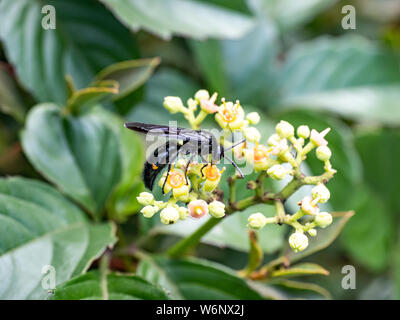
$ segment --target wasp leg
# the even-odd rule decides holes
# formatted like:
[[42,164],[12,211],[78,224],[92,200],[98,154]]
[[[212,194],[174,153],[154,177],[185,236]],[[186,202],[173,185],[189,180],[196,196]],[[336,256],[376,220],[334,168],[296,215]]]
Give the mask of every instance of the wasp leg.
[[232,160],[228,158],[224,158],[227,160],[234,166],[239,173],[240,174],[240,178],[242,178],[243,180],[244,176],[242,172],[235,162]]
[[171,169],[172,164],[170,164],[172,163],[168,164],[168,168],[166,177],[163,183],[162,190],[162,194],[165,194],[165,190],[164,190],[169,174],[169,173]]
[[190,164],[193,160],[195,156],[195,154],[193,154],[189,159],[186,165],[185,172],[186,185],[188,185],[189,184],[187,176],[187,172]]
[[202,167],[200,171],[202,175],[202,177],[204,177],[204,173],[203,172],[204,168],[208,166],[209,161],[208,160],[203,157],[205,156],[200,155],[201,160],[206,163],[202,166]]

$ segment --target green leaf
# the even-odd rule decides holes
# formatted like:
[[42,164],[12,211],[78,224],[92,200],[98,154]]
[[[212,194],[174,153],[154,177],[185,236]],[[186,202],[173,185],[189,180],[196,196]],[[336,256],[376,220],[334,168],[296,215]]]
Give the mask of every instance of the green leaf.
[[[227,247],[246,252],[250,251],[250,245],[248,240],[247,227],[246,227],[248,218],[252,213],[259,212],[263,213],[267,217],[271,217],[275,215],[275,210],[273,206],[263,204],[259,204],[251,207],[242,212],[238,212],[227,217],[200,240],[204,243],[222,247]],[[281,248],[284,242],[285,227],[276,225],[269,225],[257,232],[259,241],[260,248],[266,253],[272,253]],[[199,221],[195,221],[191,219],[187,219],[176,224],[167,226],[159,225],[151,231],[155,233],[174,234],[185,237],[189,235],[199,228],[204,223],[209,219],[204,218]]]
[[119,93],[113,98],[117,100],[125,97],[145,83],[150,77],[160,62],[160,58],[153,58],[151,59],[141,59],[119,62],[107,67],[97,74],[94,83],[95,87],[99,83],[101,83],[106,80],[109,81],[116,81],[119,85]]
[[65,103],[67,99],[67,88],[63,76],[69,73],[79,89],[87,86],[97,72],[106,66],[119,61],[132,59],[137,55],[132,36],[129,31],[120,24],[104,6],[93,0],[84,1],[72,0],[50,0],[45,3],[54,6],[56,11],[56,29],[45,30],[42,26],[42,20],[45,16],[40,12],[44,3],[40,0],[2,0],[0,6],[0,21],[2,21],[2,27],[0,31],[0,37],[4,43],[8,59],[15,65],[18,76],[22,83],[39,101]]
[[372,190],[383,199],[390,208],[392,213],[398,213],[400,210],[400,199],[398,196],[398,182],[400,179],[400,169],[398,163],[400,156],[400,133],[396,130],[369,130],[359,131],[356,135],[355,143],[363,164],[363,171],[365,181]]
[[182,297],[189,300],[198,299],[224,300],[229,299],[263,299],[260,295],[250,287],[246,281],[237,277],[233,270],[218,264],[204,260],[191,258],[192,259],[177,260],[160,257],[155,257],[150,260],[148,259],[140,262],[138,269],[139,274],[155,284],[160,285],[177,297]]
[[291,266],[290,268],[282,268],[272,271],[270,278],[283,277],[301,276],[308,275],[329,275],[329,271],[328,271],[324,268],[316,264],[312,263],[302,263]]
[[16,119],[22,122],[24,118],[26,106],[21,96],[21,94],[17,86],[16,82],[2,65],[0,65],[0,111],[10,115]]
[[77,277],[57,287],[51,299],[54,300],[135,300],[139,299],[148,300],[166,300],[168,297],[163,290],[152,285],[140,277],[132,275],[125,275],[113,273],[103,276],[97,271],[92,271]]
[[47,295],[47,289],[42,287],[42,278],[46,276],[42,272],[43,268],[49,265],[54,267],[56,284],[62,283],[74,276],[85,272],[95,258],[99,257],[105,248],[114,244],[116,240],[114,227],[111,223],[103,224],[89,224],[83,212],[65,198],[57,191],[44,183],[22,178],[0,179],[0,270],[0,299],[44,299]]
[[356,261],[372,271],[381,271],[387,266],[390,260],[390,249],[395,241],[395,224],[393,224],[392,216],[386,204],[375,194],[366,187],[361,186],[357,188],[357,192],[353,194],[352,208],[355,210],[356,214],[348,223],[344,229],[341,238],[341,242],[342,246],[352,257]]
[[89,113],[79,117],[75,117],[68,115],[62,115],[61,109],[53,104],[43,104],[35,107],[28,115],[25,129],[22,133],[22,143],[24,151],[35,168],[67,194],[87,208],[96,218],[100,218],[106,202],[111,192],[121,177],[121,158],[118,137],[95,113]]
[[[349,194],[353,193],[354,188],[362,181],[362,165],[358,154],[355,148],[353,135],[349,127],[344,123],[331,117],[328,117],[320,113],[316,113],[300,111],[292,111],[282,115],[282,118],[288,121],[297,127],[306,124],[311,128],[315,128],[319,132],[330,126],[331,130],[326,137],[328,145],[332,152],[331,162],[333,166],[337,171],[334,177],[328,182],[327,186],[331,191],[331,196],[329,203],[336,211],[353,209],[349,204]],[[323,173],[323,163],[316,158],[314,150],[307,157],[307,163],[315,176]]]
[[186,102],[188,98],[193,97],[199,88],[199,84],[187,76],[173,69],[164,68],[156,73],[148,82],[146,86],[146,92],[142,102],[135,106],[131,112],[127,116],[127,120],[132,121],[149,123],[168,124],[168,121],[179,120],[184,120],[181,126],[187,126],[187,121],[182,117],[176,114],[172,116],[163,106],[163,101],[165,96],[177,96],[181,97],[182,101]]
[[398,102],[400,99],[400,85],[384,85],[380,86],[367,86],[356,88],[334,90],[325,92],[308,94],[304,96],[297,96],[283,100],[281,107],[290,109],[300,107],[316,111],[324,110],[358,122],[380,122],[387,125],[398,125],[400,122],[400,112],[398,106]]
[[141,139],[139,135],[124,127],[124,121],[119,117],[113,113],[107,111],[102,108],[95,108],[92,112],[96,114],[96,117],[112,130],[118,138],[119,144],[119,150],[121,158],[121,178],[118,184],[113,190],[108,200],[107,209],[109,216],[118,221],[125,221],[130,214],[137,213],[142,207],[137,201],[136,196],[144,190],[141,174],[145,157],[145,153]]
[[338,0],[304,0],[300,1],[286,0],[247,0],[249,7],[253,10],[254,14],[258,15],[269,21],[270,19],[278,25],[282,32],[286,32],[302,25],[309,21],[319,13],[333,5]]
[[[281,100],[278,104],[280,108],[292,108],[303,107],[322,110],[326,109],[356,120],[380,120],[390,123],[398,121],[398,112],[395,106],[398,94],[395,90],[400,84],[400,71],[398,67],[398,58],[394,53],[360,37],[348,36],[339,38],[321,38],[294,47],[289,53],[283,68],[279,82],[282,94]],[[397,119],[390,119],[391,116]]]
[[96,86],[92,87],[85,88],[77,91],[74,91],[69,99],[68,99],[66,108],[73,114],[77,115],[82,113],[87,110],[87,108],[96,104],[101,100],[114,95],[118,94],[118,82],[111,80],[104,80],[96,83]]
[[275,76],[275,59],[279,51],[280,44],[279,44],[276,31],[273,26],[265,23],[259,23],[251,32],[244,37],[238,40],[224,40],[192,41],[191,45],[197,62],[210,90],[217,91],[220,95],[233,100],[240,99],[243,103],[256,105],[265,104],[270,97],[274,93],[274,89],[271,84],[266,87],[266,83],[272,83]]
[[[288,291],[288,297],[287,295],[286,299],[294,299],[303,298],[304,300],[305,296],[303,295],[299,295],[301,291],[306,292],[312,292],[317,293],[317,294],[322,296],[327,299],[332,299],[332,297],[329,291],[328,291],[324,288],[316,284],[312,283],[304,282],[289,280],[283,280],[278,283],[278,284],[283,291],[284,287]],[[315,300],[315,297],[311,297],[309,298],[314,298]]]
[[396,299],[400,299],[400,252],[399,248],[400,249],[399,245],[397,245],[397,249],[395,251],[393,273],[394,271],[395,289],[394,296]]
[[354,211],[349,211],[347,212],[333,212],[332,215],[334,219],[332,224],[325,229],[318,229],[318,233],[317,236],[310,239],[310,243],[308,247],[304,251],[296,253],[288,247],[287,252],[288,250],[287,259],[292,263],[302,259],[329,246],[338,236],[349,219],[354,215]]
[[120,20],[134,31],[142,29],[158,35],[165,39],[169,39],[173,34],[200,39],[211,37],[218,38],[240,38],[247,32],[252,25],[252,21],[249,17],[234,11],[224,9],[220,7],[200,2],[187,0],[171,0],[167,1],[161,0],[100,0],[108,7],[109,7]]

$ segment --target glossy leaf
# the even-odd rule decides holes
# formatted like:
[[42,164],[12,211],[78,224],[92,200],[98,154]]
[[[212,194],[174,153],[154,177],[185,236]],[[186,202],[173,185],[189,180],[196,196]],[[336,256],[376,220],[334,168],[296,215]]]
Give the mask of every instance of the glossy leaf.
[[66,108],[72,113],[77,115],[81,113],[89,107],[94,105],[101,100],[114,95],[118,94],[118,90],[119,86],[118,82],[111,80],[97,82],[95,87],[90,87],[76,91],[74,91],[68,100]]
[[[139,122],[163,124],[168,124],[168,121],[172,121],[183,120],[183,118],[176,115],[171,115],[163,106],[164,97],[169,96],[177,96],[181,97],[182,101],[186,102],[188,98],[192,97],[200,87],[200,85],[187,76],[175,70],[167,68],[164,68],[156,73],[148,82],[146,86],[146,92],[142,102],[136,105],[133,109],[127,116],[127,120]],[[181,126],[187,126],[187,122],[185,119]]]
[[224,40],[192,41],[191,45],[197,62],[210,90],[219,92],[220,96],[229,99],[239,99],[246,104],[265,105],[274,93],[273,80],[275,77],[275,60],[279,51],[280,45],[278,41],[277,33],[272,25],[265,23],[259,23],[244,37],[238,40]]
[[79,117],[63,116],[59,107],[52,104],[43,104],[35,107],[28,115],[25,129],[22,134],[22,145],[27,156],[36,169],[58,186],[61,190],[86,207],[96,218],[100,218],[104,207],[109,195],[121,177],[121,162],[118,138],[112,130],[107,126],[92,112]]
[[396,226],[392,223],[392,216],[386,203],[378,196],[365,187],[358,187],[357,192],[353,196],[352,207],[357,214],[349,221],[347,226],[345,227],[341,236],[341,243],[343,248],[359,263],[371,270],[376,271],[383,270],[388,264],[390,260],[390,251],[395,241]]
[[324,268],[316,264],[312,263],[301,263],[292,266],[289,268],[283,268],[272,271],[270,276],[271,278],[282,277],[302,276],[307,275],[329,275],[329,271],[328,271]]
[[233,270],[218,264],[199,259],[193,259],[177,260],[160,257],[155,257],[154,259],[141,262],[138,269],[139,274],[155,284],[163,286],[176,297],[183,297],[190,300],[198,299],[224,300],[229,299],[261,299],[262,297],[249,286],[246,281],[236,276]]
[[138,134],[124,127],[124,121],[116,115],[99,107],[93,110],[99,120],[100,120],[114,132],[119,142],[119,151],[121,159],[121,178],[118,184],[113,190],[108,200],[107,209],[109,216],[119,221],[124,221],[128,215],[138,212],[142,206],[138,204],[136,197],[144,188],[142,180],[142,171],[145,155],[145,151],[141,139]]
[[[297,281],[291,280],[283,280],[278,283],[279,288],[283,291],[288,291],[286,299],[297,299],[306,297],[301,293],[304,292],[308,293],[306,296],[309,296],[309,293],[318,293],[318,299],[320,295],[321,296],[327,299],[332,299],[331,293],[324,288],[314,283]],[[311,299],[316,297],[310,296]]]
[[[45,283],[45,277],[55,275],[56,285],[86,271],[94,259],[98,257],[107,246],[113,245],[116,240],[114,227],[110,223],[93,225],[88,223],[84,213],[77,207],[67,200],[57,191],[44,183],[22,178],[0,179],[0,271],[0,299],[44,299],[47,295],[47,287],[42,287],[42,279]],[[56,274],[51,274],[49,267],[53,266]]]
[[273,21],[278,25],[282,32],[286,32],[294,28],[302,25],[309,21],[319,13],[333,5],[338,0],[304,0],[300,1],[292,0],[247,0],[247,2],[254,13],[269,21]]
[[93,0],[84,1],[72,0],[52,0],[45,3],[54,6],[56,12],[56,29],[43,29],[41,20],[46,16],[41,13],[43,5],[42,1],[36,0],[3,0],[0,5],[0,21],[2,21],[2,27],[0,31],[0,37],[4,43],[8,58],[15,65],[18,76],[22,83],[39,101],[65,103],[67,99],[67,89],[64,79],[64,75],[69,74],[80,89],[86,87],[98,71],[114,62],[131,59],[136,56],[136,49],[130,32],[119,23],[101,4]]
[[145,83],[149,79],[153,72],[160,62],[160,58],[155,58],[151,59],[142,59],[119,62],[112,65],[102,70],[95,78],[94,85],[96,85],[105,81],[116,81],[119,85],[119,93],[113,98],[116,100],[125,97]]
[[140,277],[132,275],[126,275],[111,273],[103,276],[99,271],[92,271],[77,277],[57,287],[51,299],[54,300],[135,300],[139,299],[150,300],[166,300],[168,297],[165,292],[161,289],[152,285]]
[[101,0],[105,5],[109,7],[120,20],[134,31],[141,29],[154,33],[168,40],[173,35],[180,35],[200,39],[211,37],[216,38],[239,38],[245,34],[252,25],[251,18],[240,13],[209,4],[187,0],[171,0],[167,1],[161,0]]
[[396,103],[398,96],[398,88],[400,84],[400,72],[396,55],[391,51],[384,49],[361,37],[350,36],[336,39],[330,38],[322,38],[294,47],[289,53],[283,68],[280,79],[282,98],[279,104],[281,108],[293,108],[302,107],[321,110],[325,109],[342,115],[358,121],[363,120],[383,121],[387,123],[398,123],[399,119]]
[[386,129],[387,130],[369,130],[359,131],[356,135],[355,144],[363,164],[363,172],[365,181],[374,193],[378,194],[386,203],[390,208],[392,213],[396,213],[400,211],[400,199],[398,196],[398,182],[400,178],[400,169],[398,163],[400,156],[400,135],[398,131]]

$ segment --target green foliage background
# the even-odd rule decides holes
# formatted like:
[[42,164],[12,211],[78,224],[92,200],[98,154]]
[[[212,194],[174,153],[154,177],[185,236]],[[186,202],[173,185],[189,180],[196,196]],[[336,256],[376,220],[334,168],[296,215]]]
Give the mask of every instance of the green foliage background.
[[[400,187],[400,7],[396,1],[363,0],[352,1],[357,13],[357,30],[344,30],[341,26],[343,1],[329,0],[99,0],[48,0],[0,0],[0,174],[0,290],[0,299],[133,299],[254,299],[273,298],[396,299],[400,297],[399,191]],[[202,243],[185,259],[170,259],[163,254],[179,237],[187,236],[200,225],[196,222],[183,222],[173,226],[161,226],[156,219],[146,220],[137,214],[140,209],[135,197],[144,189],[140,176],[145,152],[140,138],[122,127],[123,121],[137,121],[162,124],[173,118],[184,125],[183,119],[171,116],[162,107],[163,96],[174,95],[187,99],[202,87],[232,100],[240,99],[245,108],[261,112],[263,121],[258,127],[264,133],[269,133],[275,122],[282,118],[296,125],[306,124],[318,130],[332,127],[328,140],[333,153],[332,164],[339,172],[328,185],[332,195],[327,208],[331,211],[355,211],[355,216],[338,215],[333,225],[322,232],[303,254],[287,254],[287,229],[271,225],[259,232],[259,242],[266,263],[278,258],[278,267],[265,282],[258,282],[239,277],[236,271],[245,267],[252,247],[245,227],[247,216],[256,210],[272,216],[274,209],[265,205],[229,217],[202,239]],[[50,296],[42,286],[42,267],[49,264],[55,267],[57,289]],[[341,286],[343,265],[354,265],[357,272],[357,290],[344,290]],[[42,29],[42,8],[47,3],[56,8],[56,30]],[[318,161],[308,159],[309,171],[318,174]],[[282,269],[282,255],[291,262],[291,267]],[[301,196],[302,188],[288,204],[289,209]]]

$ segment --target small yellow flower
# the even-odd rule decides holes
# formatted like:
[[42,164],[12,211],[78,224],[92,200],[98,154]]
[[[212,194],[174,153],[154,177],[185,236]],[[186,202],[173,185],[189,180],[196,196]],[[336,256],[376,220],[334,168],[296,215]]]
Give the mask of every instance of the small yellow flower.
[[[167,181],[164,188],[165,193],[167,193],[172,190],[173,197],[175,198],[179,198],[187,196],[189,193],[190,185],[187,185],[186,182],[185,173],[181,170],[172,168],[168,175]],[[159,181],[159,186],[162,187],[164,183],[166,177],[165,173],[162,178]]]
[[217,166],[213,165],[206,165],[208,166],[203,169],[204,177],[205,175],[206,180],[203,187],[204,191],[209,192],[213,191],[218,185],[220,181],[222,173],[224,172],[225,168],[221,170],[218,169]]
[[270,156],[271,148],[267,148],[266,146],[259,144],[252,149],[254,150],[247,150],[244,152],[246,158],[248,162],[254,163],[254,169],[256,172],[259,171],[266,170],[272,166],[276,161],[270,159]]
[[233,102],[226,102],[223,98],[222,102],[224,103],[218,108],[218,112],[215,116],[215,119],[222,128],[228,128],[234,130],[240,129],[244,123],[244,111],[240,104],[238,100],[234,105]]

